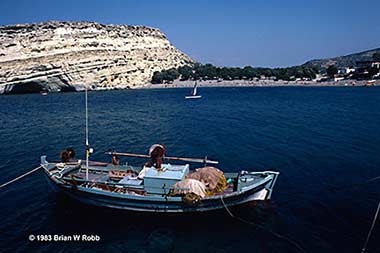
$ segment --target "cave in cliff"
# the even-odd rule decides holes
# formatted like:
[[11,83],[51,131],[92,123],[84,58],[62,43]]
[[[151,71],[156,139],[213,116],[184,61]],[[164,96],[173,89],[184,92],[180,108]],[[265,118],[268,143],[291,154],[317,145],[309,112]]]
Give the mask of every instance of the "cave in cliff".
[[45,90],[43,86],[38,82],[30,81],[31,82],[27,82],[16,85],[13,85],[10,89],[5,92],[8,94],[20,94],[35,93],[39,93],[44,90]]

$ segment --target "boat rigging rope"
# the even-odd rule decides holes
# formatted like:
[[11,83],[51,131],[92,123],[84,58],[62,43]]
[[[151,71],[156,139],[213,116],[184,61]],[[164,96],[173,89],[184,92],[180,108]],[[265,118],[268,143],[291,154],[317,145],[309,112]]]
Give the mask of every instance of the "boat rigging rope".
[[1,185],[0,184],[0,188],[2,188],[26,176],[36,171],[41,168],[42,168],[42,166],[38,166],[40,167],[35,168],[30,171],[27,172],[22,175],[15,178]]
[[371,236],[373,230],[377,219],[380,208],[380,200],[379,203],[371,226],[365,242],[361,252],[364,253],[366,250],[367,245]]
[[221,195],[221,201],[228,214],[233,218],[238,220],[249,225],[260,228],[265,231],[268,232],[276,237],[286,241],[295,247],[300,251],[302,252],[306,252],[299,244],[290,239],[271,230],[266,229],[264,226],[248,221],[244,219],[233,214],[230,210],[225,203],[223,199],[223,195]]

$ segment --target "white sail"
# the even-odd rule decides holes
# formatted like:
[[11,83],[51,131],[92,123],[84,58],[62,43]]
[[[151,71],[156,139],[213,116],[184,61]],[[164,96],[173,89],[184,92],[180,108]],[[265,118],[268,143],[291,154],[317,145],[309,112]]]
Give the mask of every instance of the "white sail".
[[193,90],[193,91],[192,95],[195,96],[196,96],[197,92],[197,86],[195,86]]

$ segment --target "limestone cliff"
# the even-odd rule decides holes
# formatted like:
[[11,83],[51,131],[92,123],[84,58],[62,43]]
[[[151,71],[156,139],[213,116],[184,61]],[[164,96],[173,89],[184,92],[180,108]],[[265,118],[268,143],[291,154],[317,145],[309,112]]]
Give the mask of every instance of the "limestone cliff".
[[116,25],[105,25],[92,22],[57,22],[56,21],[32,24],[23,24],[8,26],[0,26],[0,93],[15,93],[38,92],[46,89],[52,91],[82,89],[86,86],[91,89],[135,88],[150,82],[153,72],[194,63],[192,59],[175,48],[159,29],[142,26]]

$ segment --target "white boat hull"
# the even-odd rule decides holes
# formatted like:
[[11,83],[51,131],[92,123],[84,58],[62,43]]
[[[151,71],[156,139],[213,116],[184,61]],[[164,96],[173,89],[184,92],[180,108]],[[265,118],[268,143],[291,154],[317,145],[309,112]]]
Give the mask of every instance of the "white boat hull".
[[198,96],[185,96],[185,99],[199,99],[203,96],[200,95],[196,95]]

